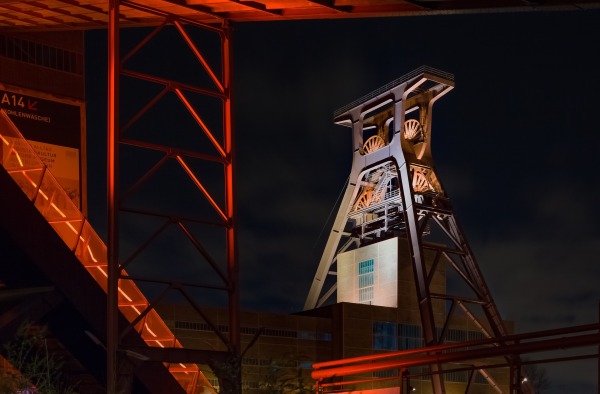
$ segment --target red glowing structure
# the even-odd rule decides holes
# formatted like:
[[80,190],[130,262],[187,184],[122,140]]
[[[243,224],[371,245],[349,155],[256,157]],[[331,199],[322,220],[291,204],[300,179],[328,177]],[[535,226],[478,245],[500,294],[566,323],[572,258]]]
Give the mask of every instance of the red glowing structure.
[[[0,111],[0,139],[2,156],[0,161],[2,165],[56,232],[81,263],[104,291],[108,290],[108,266],[106,246],[91,226],[28,143],[14,126],[4,111]],[[118,287],[118,308],[131,324],[130,329],[134,329],[144,340],[148,346],[164,348],[182,348],[181,344],[156,312],[136,285],[131,281],[120,280]],[[195,393],[198,386],[211,387],[195,364],[174,363],[167,367],[187,393]]]
[[[216,26],[194,21],[157,9],[131,2],[110,2],[108,28],[108,198],[108,323],[107,344],[109,377],[107,387],[109,392],[116,389],[117,352],[119,348],[120,329],[114,319],[117,306],[117,282],[122,281],[135,281],[156,284],[162,287],[158,296],[146,309],[151,311],[169,293],[176,292],[182,295],[214,330],[223,343],[229,359],[239,363],[240,345],[239,322],[239,293],[234,210],[233,178],[234,174],[231,117],[230,55],[229,30],[226,23]],[[217,277],[216,283],[203,284],[143,276],[128,276],[123,269],[143,250],[168,227],[174,226],[179,229],[197,249],[205,265],[211,268]],[[127,68],[127,64],[158,35],[168,26],[172,24],[179,39],[183,41],[208,79],[204,85],[184,83]],[[151,178],[172,161],[176,162],[211,208],[194,217],[185,213],[174,213],[173,207],[161,207],[157,209],[123,208],[137,190],[151,182]],[[154,108],[167,95],[174,95],[195,122],[195,127],[178,130],[187,136],[204,135],[209,143],[205,150],[195,150],[177,146],[169,137],[172,131],[160,133],[163,138],[157,143],[143,137],[128,137],[137,122]],[[162,220],[155,233],[145,240],[129,259],[122,259],[119,254],[121,212],[126,211],[132,214]],[[122,57],[120,50],[120,27],[121,3],[124,7],[164,20]],[[149,100],[126,123],[122,121],[119,103],[124,90],[121,81],[124,77],[161,87],[160,91]],[[123,146],[160,155],[125,192],[121,192],[119,156]],[[222,333],[202,311],[202,305],[190,293],[190,289],[218,291],[226,294],[226,303],[229,310],[229,336]],[[191,230],[191,223],[222,230],[224,255],[220,259],[209,250],[206,243]],[[200,179],[197,167],[207,162],[222,166],[221,191],[211,191]],[[213,64],[205,57],[191,35],[189,29],[196,29],[218,43],[221,57]],[[220,118],[215,129],[192,102],[192,98],[211,101]],[[240,374],[221,381],[223,385],[240,386]],[[164,260],[162,264],[173,264]],[[193,169],[194,162],[200,163]]]
[[[434,364],[453,363],[452,367],[442,372],[446,373],[468,371],[471,377],[465,391],[467,392],[476,372],[481,373],[486,369],[510,367],[514,374],[510,379],[515,383],[510,386],[510,393],[520,393],[531,394],[535,393],[528,383],[526,376],[521,374],[521,366],[533,363],[561,362],[596,358],[600,355],[597,350],[575,355],[560,357],[550,356],[531,362],[521,362],[514,364],[509,360],[518,360],[521,355],[551,351],[556,349],[567,350],[578,348],[588,348],[600,344],[600,323],[581,326],[508,336],[498,339],[493,339],[445,344],[417,349],[364,356],[314,364],[312,376],[315,380],[318,392],[341,392],[355,390],[361,384],[393,379],[398,380],[398,377],[388,378],[364,378],[365,373],[398,369],[402,371],[400,381],[395,392],[401,394],[407,390],[410,376],[407,369]],[[489,363],[490,357],[505,357],[494,363]],[[492,387],[498,392],[502,392],[496,387]]]
[[[160,345],[177,347],[177,342],[156,317],[154,307],[172,292],[180,293],[202,316],[202,309],[190,289],[210,289],[225,294],[230,320],[228,333],[220,332],[215,326],[215,333],[223,342],[222,356],[239,357],[239,293],[236,236],[235,193],[234,187],[235,169],[231,106],[231,61],[229,53],[231,44],[230,22],[328,18],[346,18],[457,13],[476,10],[462,3],[425,1],[333,1],[319,0],[282,2],[273,0],[255,1],[217,0],[211,3],[172,0],[128,1],[55,0],[9,1],[1,3],[0,26],[4,31],[19,32],[102,28],[108,31],[108,160],[108,238],[106,251],[81,214],[73,210],[52,187],[46,191],[44,169],[35,166],[25,174],[19,164],[12,163],[12,175],[18,178],[29,198],[49,215],[49,222],[70,248],[85,260],[84,265],[108,292],[107,346],[108,392],[116,392],[117,354],[122,350],[120,341],[127,332],[139,330],[153,350],[161,350]],[[169,227],[176,227],[188,238],[219,279],[219,284],[183,283],[150,276],[132,276],[136,257]],[[173,163],[182,171],[212,212],[209,219],[191,220],[168,211],[154,211],[126,205],[162,169]],[[172,28],[191,52],[197,69],[205,73],[208,83],[202,86],[182,82],[173,77],[167,77],[128,68],[128,62],[167,28]],[[192,134],[204,136],[213,150],[208,153],[195,151],[172,141],[157,142],[130,136],[130,131],[165,97],[174,97],[195,123]],[[163,219],[165,223],[133,249],[132,254],[124,257],[120,248],[123,243],[123,217],[124,213]],[[147,99],[135,113],[123,116],[124,93],[128,89],[124,80],[134,80],[159,86],[158,92],[140,95]],[[135,164],[129,155],[129,148],[157,153],[161,156],[124,190],[121,182],[123,170]],[[213,257],[191,228],[191,222],[222,230],[224,247],[219,257]],[[217,37],[220,59],[215,66],[197,44],[189,30],[199,29]],[[171,364],[182,367],[177,360],[207,361],[201,352],[151,352],[147,349],[136,349],[156,359],[171,360]],[[153,29],[125,54],[121,50],[120,28],[133,26]],[[215,164],[218,169],[210,172],[222,175],[222,187],[215,192],[198,173],[196,160]],[[528,9],[543,9],[545,5],[523,2],[517,6],[510,0],[476,5],[477,10]],[[219,124],[215,129],[212,118],[198,111],[197,96],[204,96],[217,101]],[[150,302],[139,291],[134,282],[162,285],[163,289]],[[583,4],[598,5],[598,1],[584,1],[574,5],[568,1],[553,1],[552,7],[577,8]],[[366,190],[355,206],[360,209],[373,203],[373,191]],[[375,139],[363,148],[369,153],[382,147],[380,140]],[[415,178],[414,187],[426,186],[427,173]],[[120,326],[118,314],[128,316],[129,326]],[[183,369],[185,386],[193,385],[193,379]],[[408,140],[415,131],[408,123],[405,127]],[[12,160],[19,161],[12,150]],[[424,310],[429,309],[426,298]]]

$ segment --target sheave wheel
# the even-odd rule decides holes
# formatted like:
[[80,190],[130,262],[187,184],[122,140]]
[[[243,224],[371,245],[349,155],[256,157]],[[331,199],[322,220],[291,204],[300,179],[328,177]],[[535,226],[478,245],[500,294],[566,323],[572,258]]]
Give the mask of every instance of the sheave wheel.
[[412,141],[418,137],[421,131],[421,126],[419,122],[414,119],[410,119],[404,122],[404,135],[405,139],[410,140]]

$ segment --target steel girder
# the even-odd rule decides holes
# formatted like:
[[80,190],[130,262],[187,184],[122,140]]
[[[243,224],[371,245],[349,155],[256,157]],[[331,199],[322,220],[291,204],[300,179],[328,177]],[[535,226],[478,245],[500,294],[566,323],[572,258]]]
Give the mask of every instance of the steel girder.
[[[226,21],[219,25],[209,25],[189,20],[143,4],[130,1],[110,0],[108,15],[108,99],[107,138],[108,263],[109,269],[107,338],[107,389],[109,393],[117,392],[117,355],[120,350],[120,340],[126,332],[143,324],[148,312],[161,303],[170,292],[176,292],[195,309],[198,313],[214,330],[223,343],[223,351],[213,352],[217,361],[227,358],[230,362],[239,362],[240,348],[239,317],[239,294],[234,191],[234,153],[231,106],[230,50],[231,30]],[[221,283],[213,284],[200,283],[200,278],[192,278],[185,283],[168,278],[168,273],[176,271],[176,261],[162,261],[164,275],[126,274],[124,268],[131,265],[163,235],[167,229],[175,227],[198,253],[197,264],[209,267]],[[208,86],[199,86],[128,68],[127,64],[133,58],[164,30],[171,28],[175,31],[197,63],[198,74],[206,75],[209,82]],[[194,190],[198,191],[203,204],[207,203],[211,211],[208,218],[174,214],[174,209],[163,207],[150,209],[127,206],[135,195],[144,194],[143,187],[153,182],[153,177],[170,163],[176,163],[176,167],[183,172]],[[210,147],[209,152],[182,148],[169,138],[174,130],[158,132],[163,138],[157,143],[149,139],[127,137],[127,133],[167,95],[174,95],[195,123],[194,129],[177,130],[180,134],[203,135]],[[117,320],[120,280],[159,285],[164,288],[127,327],[119,326]],[[147,13],[152,18],[163,18],[163,23],[148,34],[126,54],[122,57],[120,21],[124,7]],[[122,218],[125,212],[161,220],[155,231],[140,243],[129,256],[124,257],[120,244],[124,237]],[[123,119],[124,77],[163,87],[161,91],[151,98],[129,119]],[[206,301],[197,299],[191,292],[200,290],[224,292],[229,313],[229,333],[222,333],[203,311]],[[123,146],[154,153],[159,152],[162,156],[155,164],[148,166],[126,191],[121,175],[134,165],[134,159],[124,157]],[[215,66],[201,50],[199,43],[189,31],[194,29],[209,32],[217,37],[220,57]],[[224,244],[222,254],[215,256],[192,226],[208,226],[222,230]],[[208,176],[220,177],[221,190],[213,190],[199,177],[196,160],[220,164],[221,170]],[[219,102],[218,114],[203,114],[191,96],[209,97]],[[241,378],[239,374],[228,378],[233,392],[239,392]],[[178,194],[179,190],[163,189],[162,193]],[[169,59],[173,66],[178,67],[180,59]],[[149,352],[156,359],[162,352]],[[220,118],[217,126],[209,121]],[[174,122],[173,129],[181,126]]]
[[[332,282],[338,255],[352,245],[365,245],[396,236],[406,239],[411,259],[425,346],[434,346],[444,341],[449,322],[458,306],[487,336],[502,337],[506,334],[502,321],[470,248],[454,216],[448,199],[434,171],[430,145],[431,135],[432,105],[454,87],[453,77],[447,73],[424,66],[337,111],[334,116],[335,123],[352,128],[353,150],[352,168],[348,184],[307,298],[304,310],[322,306],[335,291],[336,282],[324,291],[325,281]],[[474,295],[467,299],[456,295],[434,293],[429,289],[440,262],[452,267]],[[452,305],[445,321],[435,324],[433,303],[437,298]],[[434,362],[431,366],[434,393],[445,393],[441,365]],[[479,321],[470,310],[471,305],[482,306],[485,321]],[[425,250],[435,254],[433,263],[425,262]],[[438,327],[443,328],[438,336]]]
[[[570,361],[585,359],[598,358],[600,354],[596,345],[600,344],[600,323],[512,335],[501,338],[486,339],[474,341],[444,344],[431,347],[363,356],[314,364],[312,375],[320,388],[339,391],[346,385],[353,385],[380,380],[376,378],[347,381],[325,382],[325,380],[333,377],[356,376],[369,372],[396,369],[406,370],[411,367],[428,365],[432,362],[456,363],[447,372],[481,369],[487,369],[511,366],[510,361],[506,361],[495,364],[484,365],[475,361],[492,357],[505,357],[509,360],[524,354],[579,348],[590,348],[588,353],[576,355],[569,355],[562,357],[551,356],[521,363],[521,365]],[[473,364],[468,367],[461,367],[457,364],[464,363]],[[511,392],[521,392],[519,388]],[[518,385],[522,384],[520,379]]]

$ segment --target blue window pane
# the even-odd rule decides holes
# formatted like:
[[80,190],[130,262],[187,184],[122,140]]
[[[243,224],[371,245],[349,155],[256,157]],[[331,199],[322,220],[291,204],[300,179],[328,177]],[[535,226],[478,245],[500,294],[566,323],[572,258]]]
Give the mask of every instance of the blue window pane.
[[358,271],[359,275],[369,273],[374,271],[374,261],[375,260],[371,259],[359,263],[358,267]]
[[389,322],[382,322],[375,321],[373,324],[373,348],[377,350],[398,350],[397,324]]

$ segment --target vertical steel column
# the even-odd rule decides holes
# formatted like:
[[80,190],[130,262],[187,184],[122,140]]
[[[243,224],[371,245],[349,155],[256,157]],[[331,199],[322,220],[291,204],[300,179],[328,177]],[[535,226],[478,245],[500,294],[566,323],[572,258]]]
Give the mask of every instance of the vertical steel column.
[[[408,373],[408,371],[404,368],[402,368],[400,372],[400,378],[399,393],[397,394],[405,394],[404,385],[405,387],[405,377]],[[408,391],[408,387],[406,391],[407,393]]]
[[345,237],[344,242],[348,242],[352,238],[344,234],[344,230],[348,220],[347,215],[360,188],[359,183],[359,178],[364,169],[364,165],[360,151],[363,144],[363,125],[364,119],[361,113],[361,107],[347,112],[351,121],[353,152],[353,162],[351,171],[340,206],[332,227],[317,270],[304,305],[304,310],[313,309],[322,305],[337,288],[337,282],[321,296],[323,288],[335,259],[342,238]]
[[[224,144],[227,160],[225,167],[225,180],[226,212],[229,221],[226,233],[227,261],[229,285],[229,300],[228,304],[230,344],[235,360],[241,364],[240,325],[239,319],[240,315],[239,305],[240,301],[239,284],[239,271],[237,249],[235,202],[234,187],[235,171],[234,164],[235,160],[231,101],[232,97],[231,78],[231,41],[232,29],[230,24],[225,20],[223,27],[222,40],[222,48],[223,86],[225,94],[224,107]],[[241,367],[236,377],[236,386],[241,393]]]
[[[229,338],[222,334],[189,296],[183,287],[169,283],[170,289],[178,289],[214,330],[227,347],[230,363],[236,373],[232,376],[228,369],[226,378],[232,392],[241,393],[241,352],[239,306],[240,298],[234,188],[235,174],[235,163],[231,93],[231,27],[225,19],[219,27],[182,19],[175,15],[127,0],[110,3],[109,56],[108,188],[109,242],[109,297],[107,329],[107,351],[108,355],[107,390],[112,394],[120,389],[119,368],[119,349],[118,334],[118,284],[120,280],[135,280],[153,282],[153,278],[136,278],[129,275],[124,276],[120,262],[118,243],[119,237],[119,214],[122,204],[119,191],[118,177],[119,169],[118,156],[119,144],[124,143],[142,148],[148,148],[146,141],[126,138],[120,134],[118,106],[119,102],[119,75],[165,85],[163,91],[140,110],[124,128],[129,127],[154,105],[165,93],[172,92],[178,97],[218,152],[218,156],[206,155],[209,160],[215,160],[223,164],[223,182],[224,200],[220,205],[196,177],[186,160],[196,156],[195,152],[183,150],[174,158],[189,176],[196,187],[201,191],[223,221],[225,233],[225,261],[227,278],[208,256],[209,262],[227,285],[214,288],[228,293]],[[200,63],[216,87],[216,91],[177,83],[163,78],[156,78],[129,69],[121,64],[119,52],[119,7],[130,8],[165,18],[165,22],[125,56],[125,60],[131,57],[167,24],[172,24]],[[222,107],[222,143],[214,136],[183,91],[220,98]],[[183,23],[217,33],[220,40],[221,54],[221,75],[213,69],[184,28]],[[166,162],[172,147],[168,145],[162,145],[158,148],[168,154],[150,173]],[[185,233],[198,248],[203,246],[179,222]],[[149,177],[142,176],[124,196],[147,181]],[[128,207],[129,212],[161,216],[159,212],[142,212]]]
[[107,361],[107,393],[112,394],[116,393],[118,333],[118,252],[119,246],[118,237],[118,220],[119,210],[118,205],[119,199],[118,195],[119,137],[119,82],[120,68],[119,45],[119,0],[109,0],[108,48],[108,89],[107,130],[107,182],[108,226],[107,258],[108,270],[107,297],[107,335],[106,339]]
[[[411,256],[414,280],[423,332],[423,336],[427,346],[433,346],[438,344],[438,340],[431,296],[428,284],[428,279],[426,263],[422,248],[421,231],[418,224],[419,220],[416,210],[409,164],[405,157],[403,152],[396,152],[396,158],[398,167],[398,175],[400,179],[400,189],[406,228],[405,233]],[[402,92],[402,96],[397,95],[394,97],[395,103],[394,132],[395,138],[400,139],[405,118],[406,110],[406,100],[407,92]],[[436,394],[446,393],[442,375],[438,373],[442,369],[436,364],[430,364],[433,374],[431,378],[433,391]]]
[[515,371],[514,364],[511,362],[509,366],[509,393],[512,394],[516,394],[515,385]]
[[[420,232],[418,225],[418,216],[414,206],[414,199],[411,187],[411,182],[410,175],[408,171],[409,163],[403,162],[398,170],[401,181],[401,189],[406,228],[406,235],[411,256],[414,280],[418,300],[418,304],[423,332],[423,337],[426,343],[426,347],[434,346],[438,344],[431,294],[429,290],[426,264],[421,245]],[[431,378],[433,390],[434,394],[441,394],[445,393],[445,388],[442,375],[438,373],[441,369],[436,363],[429,366],[434,373]]]
[[[411,176],[409,172],[409,165],[402,152],[401,157],[397,157],[398,173],[400,180],[400,188],[406,227],[406,235],[408,242],[409,249],[411,253],[414,278],[424,337],[427,346],[437,345],[437,337],[432,303],[427,280],[427,269],[421,245],[421,233],[418,227],[418,216],[414,206],[414,198],[411,183]],[[399,138],[402,131],[402,125],[405,119],[405,105],[406,99],[403,97],[395,97],[395,114],[400,114],[394,117],[394,130],[395,138]]]

